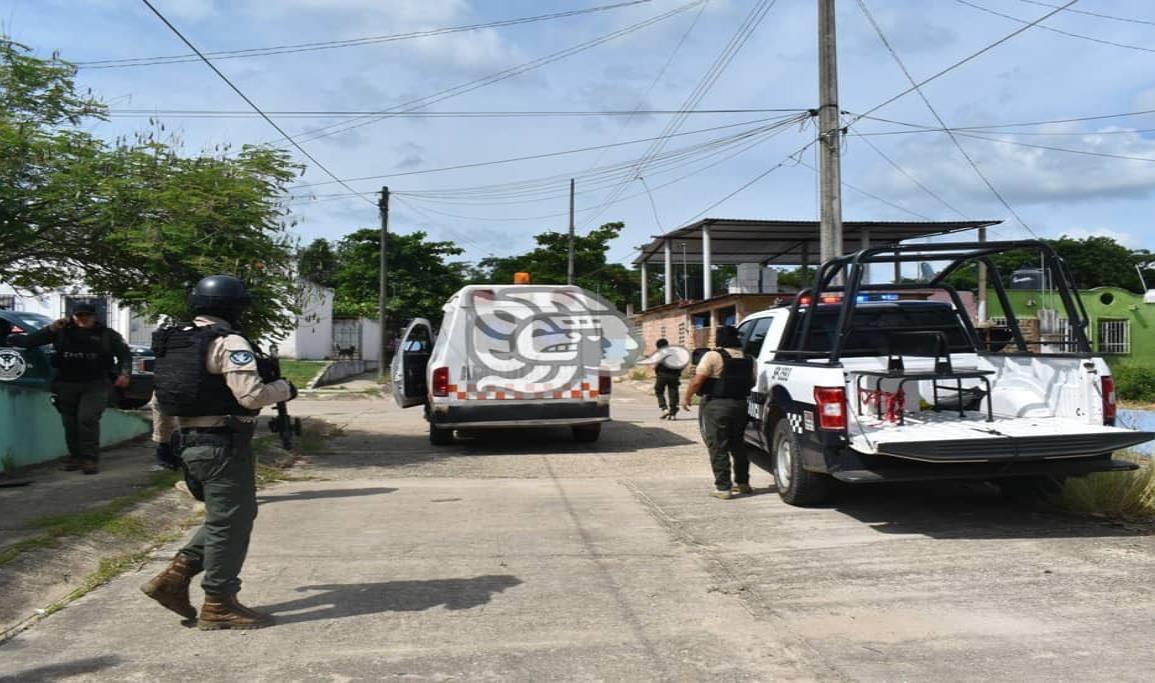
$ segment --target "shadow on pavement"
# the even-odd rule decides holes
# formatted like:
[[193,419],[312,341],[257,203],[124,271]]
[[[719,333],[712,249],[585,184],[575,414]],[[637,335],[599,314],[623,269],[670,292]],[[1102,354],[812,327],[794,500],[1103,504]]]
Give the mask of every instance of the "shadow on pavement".
[[368,583],[315,585],[296,588],[297,592],[312,593],[296,600],[262,606],[258,609],[276,614],[277,623],[282,624],[341,618],[396,611],[421,611],[440,606],[450,610],[470,609],[489,603],[494,595],[521,584],[521,580],[511,575],[485,575],[472,578],[395,581]]
[[120,657],[113,655],[105,655],[56,664],[48,665],[22,671],[0,675],[0,683],[14,682],[49,681],[58,680],[65,677],[77,676],[94,673],[98,671],[116,666],[122,661]]
[[403,467],[457,457],[472,457],[569,453],[608,456],[684,446],[695,442],[664,427],[615,421],[604,424],[599,441],[592,443],[576,443],[569,428],[546,428],[459,430],[452,445],[432,446],[426,434],[398,434],[359,430],[352,426],[345,427],[340,436],[327,443],[322,451],[309,455],[310,459],[315,466],[353,467],[362,465],[380,467]]
[[[831,503],[820,507],[832,509],[858,520],[878,533],[920,535],[932,538],[963,539],[1083,538],[1155,535],[1155,527],[1148,525],[1125,525],[1106,520],[1068,513],[1044,501],[1014,500],[1002,496],[994,486],[982,481],[928,481],[918,482],[852,485],[840,485]],[[751,449],[750,458],[752,463],[769,472],[773,469],[766,453]]]
[[322,499],[368,496],[386,494],[396,492],[398,488],[382,487],[376,488],[335,489],[300,491],[290,493],[283,495],[257,495],[258,503],[263,504],[281,501],[288,501]]

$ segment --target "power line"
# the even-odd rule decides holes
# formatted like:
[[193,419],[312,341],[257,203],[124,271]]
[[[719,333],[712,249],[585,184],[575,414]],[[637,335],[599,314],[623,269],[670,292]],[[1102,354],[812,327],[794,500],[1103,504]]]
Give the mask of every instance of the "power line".
[[[1129,44],[1121,43],[1063,30],[1039,24],[1038,29],[1101,44],[1134,50],[1155,53],[1155,49]],[[1021,23],[1027,23],[1027,21],[1011,15],[1007,14],[973,3],[968,0],[956,0],[958,3],[986,13]]]
[[[397,118],[550,118],[612,117],[643,115],[716,115],[793,112],[806,111],[802,108],[716,108],[685,112],[674,109],[657,109],[573,111],[442,111],[438,112],[414,111],[395,114]],[[259,116],[255,112],[243,110],[169,109],[112,109],[107,112],[113,118],[152,118],[169,116],[177,118],[253,118]],[[265,110],[266,115],[276,118],[336,118],[359,117],[377,114],[376,110]]]
[[[1057,151],[1090,156],[1148,162],[1155,161],[1155,158],[1099,152],[1046,145],[1027,143],[1000,137],[991,137],[984,128],[962,128],[958,127],[948,128],[922,126],[917,124],[886,120],[886,122],[916,128],[916,130],[895,132],[890,134],[930,133],[934,132],[951,133],[963,137],[1024,147]],[[889,133],[864,133],[860,134],[856,132],[859,137],[884,135]],[[1078,135],[1098,135],[1107,133],[1081,133]],[[1142,131],[1117,131],[1121,133],[1137,133]],[[1011,133],[1015,135],[1023,135],[1023,133]]]
[[[733,36],[716,58],[682,105],[682,109],[689,110],[696,108],[747,41],[777,0],[760,0],[746,16]],[[660,139],[653,144],[636,166],[634,175],[642,175],[650,158],[659,153],[666,143]],[[667,138],[685,123],[685,116],[677,116],[669,121],[659,138]],[[609,193],[604,201],[604,207],[611,205],[624,191],[631,179],[627,179]],[[597,220],[601,212],[589,217],[583,228]]]
[[[1076,9],[1066,9],[1067,12],[1080,14],[1122,22],[1149,25],[1155,26],[1155,21],[1150,21],[1126,17],[1105,14]],[[1056,5],[1035,0],[1018,0],[1021,2],[1044,7],[1058,7]]]
[[[864,0],[856,0],[859,7],[887,50],[934,118],[945,129],[949,128],[927,97],[889,41],[882,29],[866,5]],[[1034,235],[1033,230],[997,189],[958,140],[952,131],[946,130],[948,136],[967,162],[991,192],[1006,209],[1010,212],[1021,225]]]
[[948,209],[962,218],[967,218],[964,214],[936,193],[926,186],[887,155],[872,142],[856,131],[852,131],[852,134],[859,138],[896,170],[912,182],[925,193],[936,200]]
[[[843,180],[840,184],[844,187],[896,209],[904,213],[929,222],[933,221],[933,219],[925,215],[916,212],[868,191],[863,189]],[[799,156],[798,163],[816,173],[820,173],[817,168],[803,160]]]
[[[420,38],[491,28],[496,28],[537,22],[593,13],[647,3],[652,0],[632,0],[613,4],[563,12],[482,23],[397,34],[373,36],[335,41],[314,42],[225,51],[206,52],[202,55],[217,60],[242,58],[343,48]],[[199,60],[199,53],[190,54],[150,57],[98,60],[77,62],[76,66],[89,69],[120,68],[194,62]]]
[[[349,182],[353,182],[442,172],[548,158],[650,142],[658,138],[650,137],[600,145],[590,146],[536,154],[434,168],[358,177],[344,179]],[[757,119],[738,123],[693,130],[677,134],[681,137],[761,123],[771,119]],[[337,181],[325,181],[313,183],[296,185],[289,189],[300,189],[331,184]]]
[[203,56],[192,42],[181,33],[162,13],[155,8],[149,0],[141,1],[174,33],[195,53],[201,57],[205,64],[268,123],[300,152],[321,170],[351,192],[356,193],[372,205],[376,206],[376,202],[372,199],[359,193],[343,181],[306,150],[269,117],[242,91],[209,60]]
[[334,124],[303,132],[302,138],[309,141],[349,131],[406,112],[425,107],[525,73],[570,56],[580,53],[651,26],[697,6],[707,0],[694,0],[661,14],[593,39],[507,69],[418,98],[404,102],[390,109],[383,110],[346,124]]
[[[1013,123],[977,125],[969,126],[955,126],[952,130],[978,130],[1004,128],[1037,126],[1055,124],[1081,122],[1155,114],[1155,109],[1149,109],[1123,113],[1096,115],[1069,118]],[[854,114],[850,112],[842,112],[854,116],[855,121],[866,119],[886,123],[911,127],[924,128],[918,124],[914,124],[863,114]],[[864,133],[864,135],[877,135],[889,133]],[[928,131],[937,129],[925,127]]]
[[968,56],[955,62],[942,70],[902,91],[861,114],[855,115],[855,119],[847,125],[853,125],[864,116],[869,115],[925,85],[956,69],[1028,30],[1061,11],[1075,4],[1079,0],[1071,0],[1064,5],[1046,14],[1018,29],[989,44]]

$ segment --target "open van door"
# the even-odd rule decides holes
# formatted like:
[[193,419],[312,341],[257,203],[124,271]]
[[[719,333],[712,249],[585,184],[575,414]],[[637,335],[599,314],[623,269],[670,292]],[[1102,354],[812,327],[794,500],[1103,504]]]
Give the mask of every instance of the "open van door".
[[392,389],[394,398],[398,405],[403,408],[426,404],[428,392],[426,377],[426,369],[432,352],[434,340],[431,323],[425,319],[419,318],[413,320],[404,331],[399,344],[395,350],[391,368]]

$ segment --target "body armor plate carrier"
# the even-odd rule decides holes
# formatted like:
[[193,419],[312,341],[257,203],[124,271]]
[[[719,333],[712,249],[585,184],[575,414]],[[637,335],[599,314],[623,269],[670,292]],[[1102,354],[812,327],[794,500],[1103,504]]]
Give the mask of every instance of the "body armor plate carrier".
[[185,324],[179,326],[167,327],[154,333],[152,347],[156,357],[154,388],[157,404],[164,415],[179,417],[220,416],[226,415],[253,416],[260,412],[242,407],[231,392],[223,376],[209,373],[207,367],[208,349],[213,340],[238,333],[223,325],[194,326]]
[[750,357],[735,358],[731,356],[722,348],[715,349],[723,358],[723,370],[720,377],[708,379],[703,385],[702,395],[712,398],[746,399],[754,385],[754,359]]

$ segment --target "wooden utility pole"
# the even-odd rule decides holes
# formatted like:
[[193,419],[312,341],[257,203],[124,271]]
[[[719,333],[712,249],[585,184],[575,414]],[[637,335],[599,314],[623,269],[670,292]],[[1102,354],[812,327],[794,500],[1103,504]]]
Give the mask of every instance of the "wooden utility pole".
[[567,284],[573,285],[575,278],[575,247],[574,243],[575,237],[575,220],[574,216],[575,198],[575,180],[571,178],[570,185],[569,212],[569,232],[568,255]]
[[835,21],[835,0],[818,0],[819,64],[819,99],[820,192],[821,198],[820,221],[820,259],[823,263],[831,258],[842,255],[843,239],[841,196],[840,148],[841,142],[840,110],[838,100],[837,59]]
[[380,331],[378,379],[382,380],[387,376],[388,344],[390,338],[388,330],[387,299],[387,251],[388,237],[389,203],[390,194],[388,186],[383,186],[378,204],[380,219],[379,265],[380,269],[378,306]]

